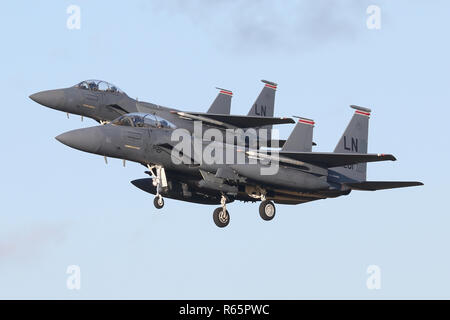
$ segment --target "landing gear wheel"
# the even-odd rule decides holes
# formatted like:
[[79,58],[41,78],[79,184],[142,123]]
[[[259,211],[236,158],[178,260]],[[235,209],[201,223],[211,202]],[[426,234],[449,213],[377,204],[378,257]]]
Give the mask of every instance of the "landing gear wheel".
[[221,207],[217,208],[216,208],[213,213],[213,218],[214,222],[218,227],[222,228],[226,227],[229,223],[230,219],[230,214],[229,216],[228,210],[225,209],[225,210]]
[[164,199],[162,197],[158,196],[157,195],[154,199],[154,204],[155,208],[159,209],[163,208],[164,204]]
[[268,221],[272,220],[274,218],[276,211],[274,203],[271,201],[265,200],[263,201],[262,201],[259,207],[259,212],[262,219]]

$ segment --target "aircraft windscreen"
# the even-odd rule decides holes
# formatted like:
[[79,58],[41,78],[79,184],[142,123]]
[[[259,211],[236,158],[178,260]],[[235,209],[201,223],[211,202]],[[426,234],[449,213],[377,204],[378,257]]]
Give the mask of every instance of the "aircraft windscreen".
[[97,80],[86,80],[77,84],[75,87],[86,90],[97,91],[115,93],[119,93],[123,94],[124,93],[121,89],[114,85],[105,81]]
[[175,129],[176,127],[174,124],[165,119],[155,115],[151,114],[130,113],[132,114],[127,114],[122,116],[111,122],[111,124],[121,126],[141,127],[148,128],[162,128]]

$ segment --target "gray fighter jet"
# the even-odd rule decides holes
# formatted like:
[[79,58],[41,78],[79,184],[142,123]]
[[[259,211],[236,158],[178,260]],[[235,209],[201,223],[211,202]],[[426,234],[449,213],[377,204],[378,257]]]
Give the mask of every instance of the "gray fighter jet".
[[166,119],[179,127],[194,132],[193,122],[199,120],[203,122],[205,130],[212,127],[221,129],[250,128],[263,128],[268,129],[265,145],[282,145],[284,141],[272,141],[270,129],[272,125],[290,123],[294,123],[293,119],[273,117],[274,113],[274,103],[277,84],[263,79],[264,87],[255,102],[246,116],[236,115],[230,115],[231,98],[233,94],[230,90],[219,88],[219,93],[206,113],[181,111],[173,108],[165,107],[151,103],[138,101],[129,97],[126,93],[116,86],[105,81],[95,80],[86,80],[68,88],[44,91],[29,95],[32,100],[44,106],[71,114],[92,118],[102,124],[109,122],[124,114],[135,112],[145,112]]
[[[177,128],[176,124],[166,119],[159,118],[150,113],[133,113],[124,115],[107,125],[75,130],[60,135],[55,139],[75,149],[100,155],[138,162],[148,167],[151,178],[133,180],[132,184],[145,191],[155,195],[154,204],[159,210],[164,204],[163,197],[204,204],[221,204],[213,213],[213,220],[218,227],[224,227],[229,224],[230,216],[226,207],[231,201],[261,201],[259,209],[260,216],[265,220],[272,220],[275,215],[275,203],[284,204],[298,204],[316,200],[347,195],[353,190],[371,191],[423,185],[419,182],[366,181],[366,163],[371,162],[396,160],[392,154],[368,154],[368,124],[371,110],[353,105],[355,113],[333,152],[311,152],[314,121],[301,117],[281,150],[277,153],[266,153],[261,150],[217,141],[204,140],[200,137],[192,136],[193,153],[185,153],[173,139],[173,135]],[[231,149],[234,155],[243,154],[245,162],[222,163],[196,162],[195,144],[199,142],[204,146],[217,144],[224,154]],[[277,169],[269,174],[263,174],[263,169],[269,171],[275,163]]]

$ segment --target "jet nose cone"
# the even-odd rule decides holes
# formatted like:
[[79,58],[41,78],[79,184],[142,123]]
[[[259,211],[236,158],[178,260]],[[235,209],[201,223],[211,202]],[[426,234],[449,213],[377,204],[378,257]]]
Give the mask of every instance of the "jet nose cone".
[[29,98],[38,103],[44,106],[56,109],[62,109],[64,108],[65,98],[63,89],[58,89],[56,90],[50,90],[38,92],[33,94],[29,96]]
[[102,146],[104,142],[104,135],[100,127],[92,127],[90,128],[86,128],[69,131],[55,137],[58,141],[72,148],[87,152],[96,154],[100,154]]

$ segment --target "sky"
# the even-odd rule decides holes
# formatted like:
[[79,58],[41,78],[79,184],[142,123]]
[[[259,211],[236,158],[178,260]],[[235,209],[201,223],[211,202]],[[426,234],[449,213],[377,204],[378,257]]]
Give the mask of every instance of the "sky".
[[[450,48],[448,41],[450,3],[446,1],[355,1],[198,1],[70,1],[10,1],[2,4],[0,24],[2,47],[0,54],[3,121],[0,127],[2,140],[0,199],[0,299],[63,299],[341,299],[450,298],[449,213],[446,200],[449,177],[448,139]],[[348,196],[293,206],[278,205],[275,219],[267,223],[259,217],[257,204],[235,202],[227,207],[232,218],[228,228],[218,229],[212,221],[212,207],[166,199],[164,210],[155,210],[152,196],[134,187],[129,181],[146,176],[141,165],[110,159],[107,166],[102,157],[68,148],[53,138],[68,130],[96,125],[93,120],[72,116],[36,104],[27,96],[38,91],[66,87],[91,78],[112,82],[134,98],[184,110],[206,111],[217,93],[216,86],[233,90],[232,114],[246,114],[261,89],[261,79],[278,82],[275,116],[300,116],[315,119],[314,151],[332,151],[352,114],[349,104],[371,107],[369,152],[394,154],[398,161],[368,164],[368,180],[404,180],[423,181],[423,187],[373,192],[353,192]],[[368,6],[375,5],[381,10],[381,29],[368,29]],[[73,4],[80,8],[80,29],[69,29],[67,8]],[[68,266],[79,266],[80,289],[68,289]],[[367,286],[369,266],[377,266],[380,288],[374,289]],[[287,137],[294,125],[279,126],[281,137]]]

